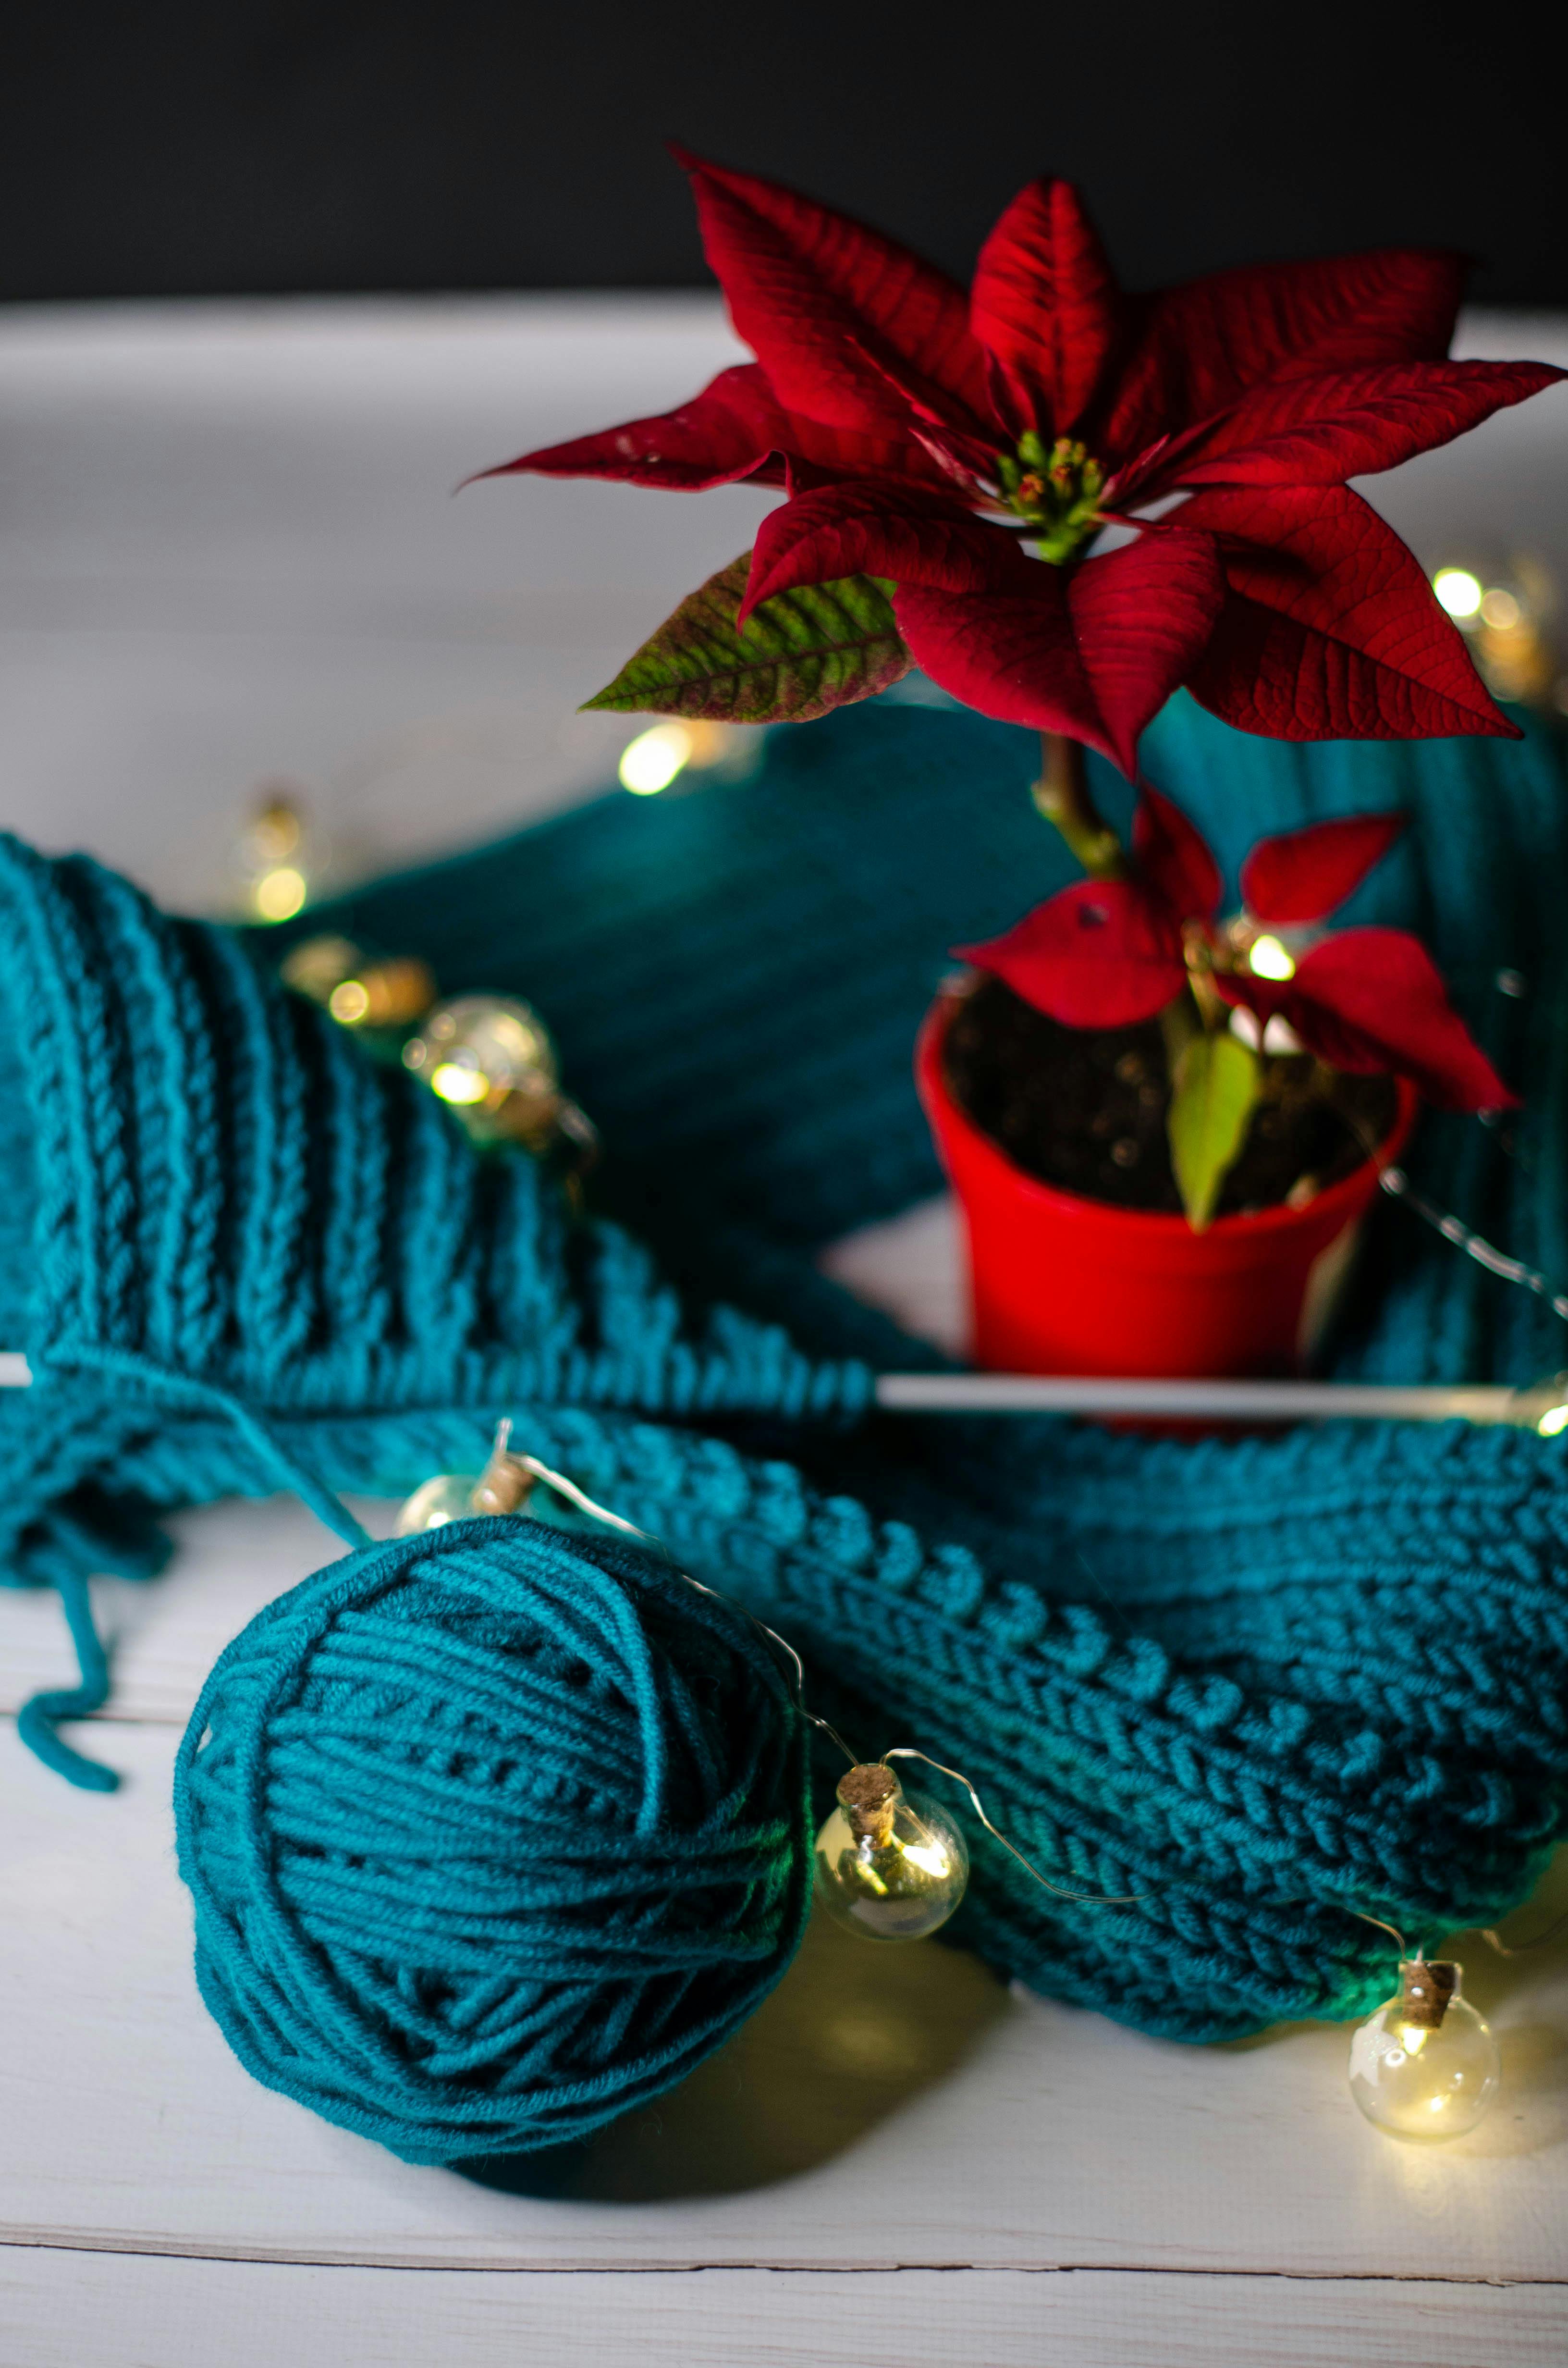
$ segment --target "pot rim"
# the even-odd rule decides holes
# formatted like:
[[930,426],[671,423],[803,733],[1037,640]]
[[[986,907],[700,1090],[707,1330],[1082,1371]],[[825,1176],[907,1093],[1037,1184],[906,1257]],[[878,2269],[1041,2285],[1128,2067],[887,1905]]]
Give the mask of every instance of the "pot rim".
[[916,1079],[920,1096],[933,1120],[939,1104],[944,1126],[963,1140],[968,1153],[1005,1176],[1013,1191],[1046,1213],[1091,1213],[1099,1221],[1119,1225],[1147,1241],[1253,1238],[1322,1221],[1344,1207],[1347,1219],[1365,1194],[1368,1169],[1395,1163],[1408,1139],[1421,1105],[1415,1087],[1405,1079],[1395,1076],[1396,1110],[1393,1121],[1377,1152],[1302,1206],[1293,1208],[1283,1202],[1249,1213],[1237,1212],[1215,1218],[1201,1236],[1197,1237],[1184,1214],[1131,1209],[1051,1185],[1027,1174],[962,1109],[946,1085],[940,1056],[948,1026],[963,996],[949,990],[938,993],[923,1020],[916,1044]]

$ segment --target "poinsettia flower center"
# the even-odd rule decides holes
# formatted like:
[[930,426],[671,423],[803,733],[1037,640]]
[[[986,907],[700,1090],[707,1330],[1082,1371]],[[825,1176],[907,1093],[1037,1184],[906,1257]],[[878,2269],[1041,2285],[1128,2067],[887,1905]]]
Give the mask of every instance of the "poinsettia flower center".
[[1048,450],[1040,436],[1031,429],[1020,437],[1015,453],[997,456],[1002,495],[1017,516],[1039,531],[1035,538],[1040,557],[1059,565],[1071,559],[1103,522],[1097,506],[1105,486],[1105,472],[1082,442],[1060,437]]

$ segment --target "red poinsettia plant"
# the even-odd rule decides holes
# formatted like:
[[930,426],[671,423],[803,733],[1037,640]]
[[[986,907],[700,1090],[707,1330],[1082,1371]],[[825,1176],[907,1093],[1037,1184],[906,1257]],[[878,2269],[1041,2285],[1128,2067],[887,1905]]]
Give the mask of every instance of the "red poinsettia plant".
[[1120,292],[1075,189],[1052,178],[1027,187],[985,241],[970,293],[881,234],[778,186],[686,156],[710,259],[755,362],[727,370],[682,408],[524,455],[502,470],[694,490],[747,479],[785,489],[751,553],[701,588],[590,705],[753,722],[810,715],[881,689],[914,664],[963,702],[1101,750],[1131,774],[1139,734],[1179,684],[1233,725],[1290,739],[1509,733],[1413,554],[1347,483],[1440,444],[1563,374],[1543,363],[1448,360],[1464,267],[1454,255],[1403,250],[1228,271],[1148,297]]
[[1188,1211],[1201,1223],[1250,1102],[1244,1071],[1254,1053],[1218,1017],[1241,1007],[1340,1068],[1389,1067],[1465,1106],[1507,1098],[1451,1011],[1421,949],[1398,931],[1350,930],[1306,951],[1289,978],[1268,978],[1247,962],[1244,927],[1320,920],[1382,848],[1388,825],[1369,818],[1262,843],[1248,867],[1244,934],[1218,927],[1219,877],[1206,848],[1168,802],[1144,791],[1131,865],[1091,802],[1083,751],[1095,749],[1136,779],[1139,735],[1178,687],[1237,728],[1293,740],[1511,734],[1414,555],[1349,483],[1438,445],[1564,374],[1545,364],[1449,359],[1463,268],[1454,255],[1407,249],[1231,270],[1150,295],[1121,291],[1075,189],[1050,177],[1024,188],[986,239],[969,291],[892,241],[787,188],[686,155],[709,257],[753,361],[727,370],[681,408],[523,455],[502,470],[694,490],[746,480],[782,490],[752,550],[688,597],[589,706],[749,723],[807,719],[885,689],[915,665],[960,701],[1045,735],[1038,803],[1093,875],[976,956],[1043,1008],[1087,1028],[1170,1011],[1173,1149]]
[[1311,1054],[1324,1068],[1330,1096],[1334,1073],[1404,1076],[1433,1104],[1465,1110],[1498,1110],[1515,1100],[1449,1003],[1440,975],[1419,940],[1404,930],[1368,925],[1324,935],[1322,926],[1381,860],[1404,826],[1398,814],[1369,814],[1324,822],[1258,841],[1241,870],[1242,910],[1221,922],[1222,876],[1204,839],[1169,799],[1144,784],[1134,816],[1130,860],[1116,873],[1066,887],[999,939],[954,950],[973,967],[999,978],[1031,1007],[1073,1028],[1118,1029],[1161,1018],[1173,1082],[1167,1123],[1174,1174],[1193,1225],[1206,1225],[1229,1170],[1242,1153],[1262,1086],[1261,1052]]

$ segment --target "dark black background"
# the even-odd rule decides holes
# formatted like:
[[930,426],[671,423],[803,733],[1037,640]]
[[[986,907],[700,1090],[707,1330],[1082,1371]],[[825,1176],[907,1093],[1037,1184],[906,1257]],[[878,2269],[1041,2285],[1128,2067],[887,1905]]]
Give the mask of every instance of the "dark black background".
[[142,6],[25,0],[0,48],[0,294],[15,297],[694,284],[704,277],[685,184],[661,147],[668,135],[862,213],[963,272],[988,222],[1020,181],[1049,167],[1083,182],[1126,279],[1149,284],[1232,261],[1401,240],[1458,245],[1478,257],[1474,291],[1493,301],[1568,303],[1562,59],[1528,38],[1535,12],[1437,0],[1281,6],[1279,0],[1012,6],[980,0],[915,9],[819,0],[532,5],[532,0],[154,0]]

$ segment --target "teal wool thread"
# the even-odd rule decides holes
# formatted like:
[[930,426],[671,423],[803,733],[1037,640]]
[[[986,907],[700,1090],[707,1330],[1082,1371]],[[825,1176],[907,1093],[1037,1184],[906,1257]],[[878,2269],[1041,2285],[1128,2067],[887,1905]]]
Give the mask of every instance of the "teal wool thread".
[[530,1520],[468,1521],[350,1554],[266,1609],[224,1652],[202,1692],[178,1757],[175,1797],[180,1870],[195,1898],[198,1978],[203,1998],[244,2065],[265,2084],[415,2163],[443,2163],[577,2139],[676,2081],[751,2014],[793,1957],[809,1902],[805,1728],[778,1667],[751,1622],[620,1541],[569,1537]]

